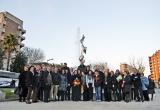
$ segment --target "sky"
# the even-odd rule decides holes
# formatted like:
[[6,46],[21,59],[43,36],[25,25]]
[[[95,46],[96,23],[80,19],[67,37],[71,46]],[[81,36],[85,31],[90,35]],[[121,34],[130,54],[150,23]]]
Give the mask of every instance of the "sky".
[[[129,63],[131,58],[142,58],[146,67],[146,72],[149,72],[149,67],[148,56],[150,56],[158,50],[160,49],[160,0],[0,0],[0,11],[7,11],[11,13],[21,19],[24,23],[24,29],[27,31],[25,35],[26,39],[24,42],[26,46],[37,48],[41,48],[45,54],[45,60],[52,58],[55,59],[50,63],[56,63],[67,62],[69,66],[73,66],[78,65],[79,47],[79,40],[83,33],[86,36],[84,44],[87,48],[87,53],[85,57],[86,64],[92,63],[103,62],[107,62],[110,68],[113,69],[119,68],[120,63]],[[79,34],[78,29],[81,29]]]

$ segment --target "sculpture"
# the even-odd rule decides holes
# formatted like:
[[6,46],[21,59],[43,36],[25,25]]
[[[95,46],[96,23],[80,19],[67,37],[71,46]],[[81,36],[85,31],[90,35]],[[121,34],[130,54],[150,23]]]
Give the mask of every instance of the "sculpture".
[[80,62],[83,63],[85,62],[84,58],[84,54],[86,54],[87,47],[84,46],[84,41],[85,37],[84,34],[80,40],[81,46],[81,53],[79,59]]

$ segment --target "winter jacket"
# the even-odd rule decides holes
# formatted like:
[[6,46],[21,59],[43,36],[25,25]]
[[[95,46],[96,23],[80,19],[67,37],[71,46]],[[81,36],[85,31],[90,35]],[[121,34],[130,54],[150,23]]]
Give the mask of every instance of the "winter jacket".
[[59,89],[59,90],[64,91],[66,91],[68,83],[67,84],[67,79],[66,75],[61,74],[60,76],[61,78]]
[[102,81],[100,75],[95,75],[94,78],[94,86],[97,87],[101,86],[102,85]]
[[142,78],[141,76],[142,89],[143,91],[148,90],[149,82],[148,78],[144,76]]
[[99,71],[99,73],[101,81],[101,87],[104,86],[105,78],[105,76],[103,72],[101,71]]
[[31,86],[32,87],[34,83],[34,72],[33,74],[30,70],[29,72],[27,72],[26,78],[25,83],[26,81],[26,86]]
[[135,88],[141,88],[142,86],[140,75],[138,72],[135,76],[135,74],[132,75],[132,81]]
[[53,85],[60,85],[61,79],[60,73],[52,73],[52,77]]
[[87,69],[85,65],[82,64],[78,66],[78,70],[80,70],[82,72],[86,73]]
[[123,79],[124,83],[124,89],[125,93],[127,93],[131,92],[131,86],[132,82],[131,77],[130,75],[126,75],[125,77],[124,75],[124,81]]
[[148,89],[154,89],[155,88],[155,84],[153,80],[151,79],[149,79],[149,84]]
[[71,79],[72,77],[70,72],[68,73],[66,73],[68,85],[69,83],[71,86]]
[[41,73],[35,72],[33,84],[34,87],[40,87],[40,81]]
[[115,91],[117,90],[118,86],[118,82],[116,78],[118,77],[114,74],[113,76],[112,74],[112,90]]
[[[53,82],[48,80],[48,78],[49,72],[47,71],[43,71],[41,74],[40,79],[41,88],[42,87],[50,86],[52,83]],[[50,77],[52,81],[52,77],[51,73],[50,72]]]
[[21,87],[27,86],[26,85],[26,77],[28,73],[28,71],[23,71],[25,72],[20,73],[19,78],[19,82],[18,86]]
[[105,87],[112,89],[112,79],[111,75],[109,75],[105,77]]

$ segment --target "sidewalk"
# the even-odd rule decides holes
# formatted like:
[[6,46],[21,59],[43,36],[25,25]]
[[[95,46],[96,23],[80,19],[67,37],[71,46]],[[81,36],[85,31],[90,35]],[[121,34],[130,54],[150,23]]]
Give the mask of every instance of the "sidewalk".
[[153,101],[147,102],[134,102],[134,101],[129,103],[121,102],[87,102],[80,101],[80,102],[67,101],[61,102],[63,101],[55,102],[44,103],[42,102],[30,104],[29,105],[25,103],[26,102],[21,103],[17,101],[1,102],[0,103],[0,110],[160,110],[160,90],[156,90],[156,94]]

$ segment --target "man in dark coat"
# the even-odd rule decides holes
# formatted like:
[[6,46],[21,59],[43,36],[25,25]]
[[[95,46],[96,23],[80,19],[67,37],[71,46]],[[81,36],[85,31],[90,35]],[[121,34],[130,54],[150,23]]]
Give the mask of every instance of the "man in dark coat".
[[29,67],[25,66],[23,71],[22,72],[21,74],[20,72],[19,79],[19,84],[18,85],[20,93],[19,94],[19,102],[23,102],[21,101],[25,102],[28,90],[26,84],[25,80],[26,82],[26,76],[28,73],[28,68]]
[[36,65],[36,74],[35,78],[37,81],[36,80],[37,84],[36,83],[37,86],[37,99],[35,100],[41,100],[41,81],[42,67],[40,65]]
[[148,94],[151,95],[150,100],[153,101],[153,96],[155,93],[155,85],[154,80],[151,79],[151,75],[148,76],[149,83],[148,90]]
[[38,96],[40,85],[41,69],[40,71],[41,68],[38,64],[35,69],[35,72],[33,84],[33,96],[32,94],[33,98],[32,96],[32,102],[36,103],[37,101],[38,103]]
[[67,63],[64,63],[64,67],[63,68],[64,70],[68,70],[69,74],[70,73],[70,69],[67,65]]
[[52,72],[52,77],[53,89],[54,93],[53,94],[53,100],[55,100],[56,102],[57,98],[56,98],[58,94],[58,90],[61,80],[60,73],[57,67],[55,67],[53,74]]
[[131,76],[130,76],[128,71],[124,72],[124,74],[123,85],[125,97],[125,100],[128,104],[129,101],[131,101],[131,83],[132,79],[131,81]]
[[102,92],[104,88],[105,75],[104,74],[100,69],[99,72],[99,73],[101,81],[101,101],[103,101],[103,92]]
[[66,96],[65,95],[66,100],[70,100],[70,95],[71,83],[72,83],[71,80],[72,77],[70,71],[69,72],[67,68],[65,71],[66,72],[67,82],[68,83],[67,87]]
[[44,101],[44,90],[45,84],[44,80],[45,82],[44,75],[47,70],[46,66],[44,65],[42,65],[42,69],[40,75],[40,82],[39,89],[39,93],[40,97],[39,95],[41,101]]
[[50,95],[50,91],[52,82],[52,77],[50,71],[50,66],[49,68],[48,66],[46,71],[43,71],[41,78],[41,81],[43,81],[44,91],[44,102],[47,102],[45,103],[49,102]]
[[30,66],[29,69],[29,71],[26,76],[26,85],[28,89],[27,99],[26,102],[27,104],[31,104],[30,99],[31,99],[31,95],[33,90],[34,76],[35,75],[34,70],[34,66]]
[[112,85],[113,97],[113,101],[117,101],[118,97],[117,98],[118,91],[117,93],[118,89],[118,83],[116,77],[117,79],[116,73],[115,75],[113,71],[111,71],[112,79]]
[[82,61],[80,65],[79,65],[77,70],[79,70],[84,73],[88,72],[87,71],[87,68]]
[[108,71],[109,72],[105,73],[105,80],[104,91],[104,95],[105,101],[109,101],[108,102],[112,101],[111,95],[112,91],[112,80],[111,73]]
[[143,101],[143,94],[142,87],[141,78],[139,77],[141,77],[140,73],[134,72],[133,76],[132,74],[132,79],[134,87],[134,99],[137,101]]

